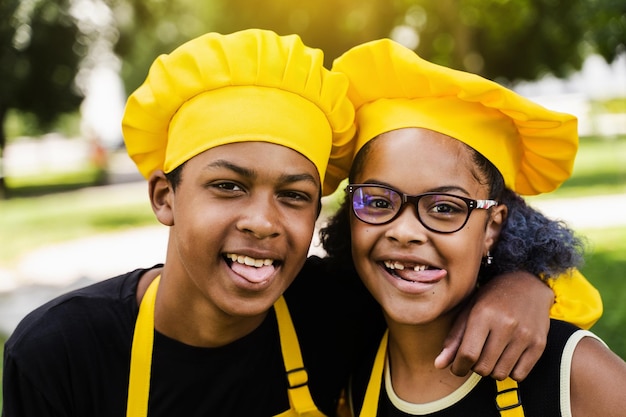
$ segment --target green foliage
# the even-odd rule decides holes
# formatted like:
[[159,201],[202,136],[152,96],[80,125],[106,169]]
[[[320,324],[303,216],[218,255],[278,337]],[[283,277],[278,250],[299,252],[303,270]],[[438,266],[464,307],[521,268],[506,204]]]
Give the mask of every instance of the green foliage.
[[626,50],[626,2],[623,0],[586,0],[584,3],[586,10],[584,16],[588,23],[589,31],[586,33],[590,43],[594,45],[596,51],[600,54],[610,63],[614,61],[619,53],[624,53]]
[[626,339],[623,331],[626,325],[626,228],[610,228],[612,229],[591,230],[584,233],[592,241],[592,251],[586,258],[586,264],[581,270],[588,279],[600,292],[604,305],[604,312],[602,317],[592,329],[599,336],[619,355],[626,360]]
[[37,123],[45,127],[50,125],[60,113],[76,110],[82,99],[79,93],[73,87],[74,77],[78,69],[79,61],[86,51],[78,41],[78,27],[69,14],[69,2],[65,0],[48,0],[42,1],[9,2],[13,7],[12,19],[3,19],[2,32],[2,64],[0,68],[0,78],[11,81],[2,83],[3,87],[0,91],[0,115],[4,117],[4,112],[9,109],[17,109],[35,114]]

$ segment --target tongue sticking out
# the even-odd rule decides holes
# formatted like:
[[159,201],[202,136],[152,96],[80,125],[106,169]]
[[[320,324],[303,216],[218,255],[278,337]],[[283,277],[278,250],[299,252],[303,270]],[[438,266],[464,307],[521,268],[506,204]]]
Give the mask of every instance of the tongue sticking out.
[[415,271],[411,269],[406,269],[402,270],[394,270],[394,274],[406,281],[418,282],[425,283],[435,282],[444,276],[446,272],[440,269],[429,270],[419,271]]
[[236,262],[232,262],[231,268],[233,271],[247,280],[254,283],[260,283],[268,279],[275,271],[275,267],[272,265],[257,267],[244,265]]

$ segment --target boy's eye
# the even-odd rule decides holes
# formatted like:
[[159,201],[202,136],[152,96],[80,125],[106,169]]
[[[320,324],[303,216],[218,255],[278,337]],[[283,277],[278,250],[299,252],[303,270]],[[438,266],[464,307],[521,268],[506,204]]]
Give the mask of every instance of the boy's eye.
[[232,182],[218,182],[220,183],[215,183],[211,184],[211,187],[221,190],[228,191],[243,191],[243,188],[236,183]]
[[279,193],[279,197],[285,199],[293,201],[300,201],[307,202],[311,200],[311,198],[307,193],[296,191],[284,191]]

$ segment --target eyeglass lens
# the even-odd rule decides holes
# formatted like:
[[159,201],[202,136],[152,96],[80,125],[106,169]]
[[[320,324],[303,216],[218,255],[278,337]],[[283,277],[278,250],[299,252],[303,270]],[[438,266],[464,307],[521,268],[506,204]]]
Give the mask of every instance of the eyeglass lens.
[[367,223],[374,224],[382,224],[392,221],[400,212],[405,202],[404,198],[415,206],[417,217],[426,228],[441,232],[453,232],[463,227],[468,218],[470,210],[466,201],[456,196],[445,194],[424,194],[416,196],[404,196],[395,190],[381,186],[362,186],[354,189],[352,195],[352,206],[356,217]]

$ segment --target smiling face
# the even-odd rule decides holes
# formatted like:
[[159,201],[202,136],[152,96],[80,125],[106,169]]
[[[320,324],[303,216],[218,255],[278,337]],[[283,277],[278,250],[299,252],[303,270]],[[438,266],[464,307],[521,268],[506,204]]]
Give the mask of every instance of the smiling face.
[[153,198],[153,207],[160,221],[171,226],[167,258],[164,273],[170,299],[175,299],[187,309],[200,311],[204,319],[217,316],[254,317],[264,314],[292,282],[305,261],[314,229],[320,195],[320,179],[315,165],[296,151],[279,145],[260,142],[248,142],[223,145],[208,150],[188,160],[182,169],[181,179],[174,191],[164,178],[156,182],[154,188],[163,190]]
[[[496,207],[486,210],[474,210],[463,228],[455,233],[443,234],[429,230],[422,225],[416,215],[415,206],[407,204],[396,219],[384,225],[370,225],[359,220],[351,213],[352,252],[355,265],[362,280],[383,308],[388,318],[399,323],[412,324],[426,323],[450,312],[470,294],[475,287],[481,259],[493,243],[499,231],[504,208]],[[462,143],[445,135],[424,129],[410,128],[388,132],[373,141],[352,182],[384,184],[411,195],[429,192],[442,192],[475,199],[488,199],[490,190],[473,162],[471,151]]]

